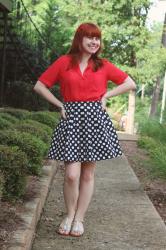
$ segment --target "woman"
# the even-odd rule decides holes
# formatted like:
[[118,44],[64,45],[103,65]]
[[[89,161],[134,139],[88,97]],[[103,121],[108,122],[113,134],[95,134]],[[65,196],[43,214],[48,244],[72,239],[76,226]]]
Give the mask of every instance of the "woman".
[[[128,75],[106,59],[99,58],[99,53],[101,50],[101,32],[98,26],[92,23],[83,23],[77,29],[69,52],[56,60],[39,78],[34,88],[35,91],[51,103],[60,108],[61,115],[61,119],[54,132],[48,156],[49,159],[54,159],[64,161],[65,166],[64,189],[64,198],[67,211],[67,215],[63,220],[59,226],[58,233],[64,235],[81,236],[84,232],[84,227],[83,223],[86,212],[92,197],[94,186],[94,177],[96,161],[109,159],[117,157],[122,154],[117,135],[110,118],[106,111],[106,99],[121,94],[130,90],[135,90],[136,86],[134,82]],[[60,85],[60,91],[63,101],[59,101],[48,89],[58,82]],[[107,92],[107,81],[110,80],[119,86]]]

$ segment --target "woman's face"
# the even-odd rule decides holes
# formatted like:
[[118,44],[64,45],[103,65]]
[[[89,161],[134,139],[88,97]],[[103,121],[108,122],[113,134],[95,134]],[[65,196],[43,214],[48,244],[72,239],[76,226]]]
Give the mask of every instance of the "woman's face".
[[97,52],[100,47],[100,38],[98,37],[92,37],[84,36],[82,42],[82,47],[84,52],[89,54],[93,54]]

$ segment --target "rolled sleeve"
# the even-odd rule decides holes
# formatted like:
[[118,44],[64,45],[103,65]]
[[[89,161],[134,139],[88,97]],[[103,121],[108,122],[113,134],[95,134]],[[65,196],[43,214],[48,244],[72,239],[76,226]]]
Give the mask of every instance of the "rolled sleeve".
[[106,68],[107,80],[111,80],[113,82],[118,85],[124,82],[125,80],[128,76],[128,74],[120,69],[112,63],[107,60],[106,61]]

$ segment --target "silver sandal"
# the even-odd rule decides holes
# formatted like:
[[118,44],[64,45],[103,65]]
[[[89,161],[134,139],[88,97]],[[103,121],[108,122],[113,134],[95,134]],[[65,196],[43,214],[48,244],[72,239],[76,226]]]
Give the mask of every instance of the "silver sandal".
[[84,231],[84,229],[83,222],[85,221],[74,220],[73,223],[72,230],[71,228],[70,235],[73,236],[78,237],[83,235]]
[[67,216],[61,223],[57,232],[58,233],[65,236],[68,236],[70,232],[72,224],[72,220],[70,220]]

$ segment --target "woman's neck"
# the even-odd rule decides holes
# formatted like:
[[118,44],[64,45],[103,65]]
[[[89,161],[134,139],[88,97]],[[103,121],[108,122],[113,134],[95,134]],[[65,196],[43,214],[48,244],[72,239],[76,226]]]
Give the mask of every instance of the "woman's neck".
[[81,55],[80,62],[84,63],[87,63],[91,56],[91,54],[87,54],[84,53]]

